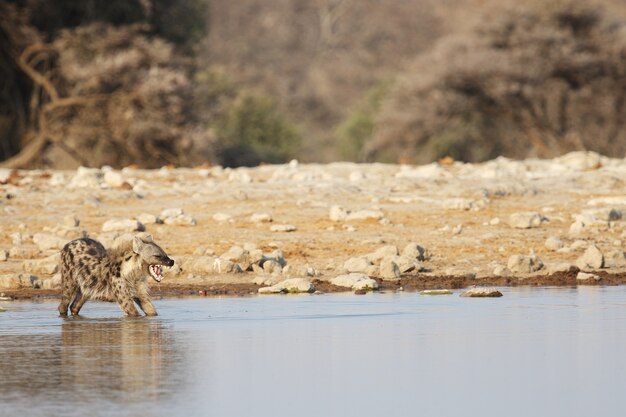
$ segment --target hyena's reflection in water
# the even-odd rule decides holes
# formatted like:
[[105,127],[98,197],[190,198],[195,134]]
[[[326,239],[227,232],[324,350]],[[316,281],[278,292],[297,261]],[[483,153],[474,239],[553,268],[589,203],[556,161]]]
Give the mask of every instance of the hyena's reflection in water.
[[174,366],[176,345],[171,331],[160,322],[128,319],[113,319],[94,321],[79,318],[65,319],[62,325],[62,360],[61,367],[62,383],[64,387],[95,394],[104,398],[118,401],[122,398],[129,401],[146,401],[146,397],[156,397],[167,391],[163,386],[165,382],[172,379]]

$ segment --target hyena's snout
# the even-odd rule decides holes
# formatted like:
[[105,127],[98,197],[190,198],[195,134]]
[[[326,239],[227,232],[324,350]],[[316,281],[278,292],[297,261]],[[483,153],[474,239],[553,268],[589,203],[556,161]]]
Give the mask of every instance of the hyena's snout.
[[168,258],[167,259],[164,263],[165,266],[172,267],[175,263],[174,259]]

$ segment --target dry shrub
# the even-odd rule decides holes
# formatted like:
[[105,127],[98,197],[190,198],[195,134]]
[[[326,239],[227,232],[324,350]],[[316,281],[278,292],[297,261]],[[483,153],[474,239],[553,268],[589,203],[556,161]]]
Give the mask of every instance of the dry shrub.
[[481,19],[470,32],[442,38],[431,51],[418,57],[404,76],[397,83],[384,104],[376,121],[373,138],[365,145],[366,160],[428,162],[446,155],[469,161],[481,161],[501,154],[511,157],[533,156],[550,157],[575,149],[587,149],[622,157],[626,151],[626,21],[616,21],[596,5],[577,1],[557,1],[548,5],[503,7]]

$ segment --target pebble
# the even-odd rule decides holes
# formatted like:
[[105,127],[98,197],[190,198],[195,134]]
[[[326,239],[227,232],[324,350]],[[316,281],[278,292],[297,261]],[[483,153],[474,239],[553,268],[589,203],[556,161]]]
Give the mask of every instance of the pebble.
[[367,258],[363,257],[353,257],[344,262],[343,267],[344,270],[349,273],[367,273],[370,268],[372,264]]
[[474,288],[467,290],[460,294],[461,297],[502,297],[503,295],[501,292],[494,288]]
[[136,220],[126,219],[112,219],[105,222],[102,227],[102,232],[112,232],[116,231],[121,232],[129,232],[144,231],[145,227],[142,223]]
[[399,267],[394,260],[390,257],[386,257],[381,260],[380,267],[379,276],[384,280],[397,280],[401,277],[401,273]]
[[582,272],[582,271],[577,274],[576,279],[579,281],[587,281],[592,280],[599,281],[601,278],[597,275],[590,273]]
[[297,227],[293,225],[285,224],[278,224],[270,227],[271,232],[293,232],[297,230]]
[[261,294],[292,293],[311,293],[315,291],[315,288],[313,284],[310,279],[304,278],[291,278],[275,284],[274,286],[259,288],[258,293]]
[[334,285],[344,287],[350,288],[354,290],[375,290],[379,288],[379,285],[377,281],[364,274],[356,273],[352,273],[350,274],[340,275],[336,277],[331,279],[329,282]]
[[161,219],[155,215],[148,213],[142,213],[137,216],[137,221],[145,225],[150,224],[155,224],[162,223]]
[[539,271],[543,267],[543,263],[536,255],[532,254],[530,255],[513,255],[509,258],[507,263],[507,267],[511,272],[516,273],[531,273]]
[[585,251],[581,257],[576,260],[576,266],[582,271],[586,271],[586,272],[602,268],[604,265],[604,256],[601,250],[595,245],[590,245]]
[[558,237],[551,236],[553,237],[548,237],[545,242],[544,245],[547,249],[554,251],[556,251],[564,247],[564,242]]
[[258,223],[269,223],[273,221],[273,219],[271,215],[267,213],[256,213],[251,215],[250,220],[251,222]]
[[229,214],[218,212],[219,213],[215,213],[212,217],[213,220],[217,222],[226,222],[232,220],[232,216]]
[[446,289],[438,289],[434,290],[423,290],[418,293],[421,295],[435,296],[438,295],[450,295],[454,293],[450,290]]
[[519,213],[514,213],[510,216],[509,221],[509,225],[512,227],[522,229],[535,228],[540,227],[543,222],[548,221],[544,216],[537,212],[521,212]]
[[8,251],[4,250],[5,249],[0,249],[0,262],[3,262],[8,260],[9,255]]
[[430,256],[427,251],[424,247],[417,243],[412,242],[406,245],[403,250],[401,255],[407,257],[416,259],[419,261],[424,261],[429,260]]
[[399,251],[397,246],[391,245],[387,245],[380,248],[373,252],[366,255],[366,258],[373,264],[378,264],[385,258],[389,256],[395,256],[399,255]]

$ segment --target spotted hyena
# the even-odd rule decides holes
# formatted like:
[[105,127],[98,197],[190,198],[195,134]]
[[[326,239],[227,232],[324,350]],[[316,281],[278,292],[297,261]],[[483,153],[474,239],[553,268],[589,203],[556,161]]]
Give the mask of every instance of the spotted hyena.
[[148,274],[159,283],[163,277],[163,268],[173,266],[174,260],[170,259],[163,249],[153,242],[151,236],[146,237],[134,237],[107,251],[99,241],[88,238],[75,239],[64,246],[61,252],[62,299],[58,309],[62,316],[66,316],[69,306],[72,314],[77,315],[86,301],[90,299],[117,301],[127,316],[138,316],[139,314],[133,302],[137,303],[146,315],[158,315],[150,299],[147,283]]

